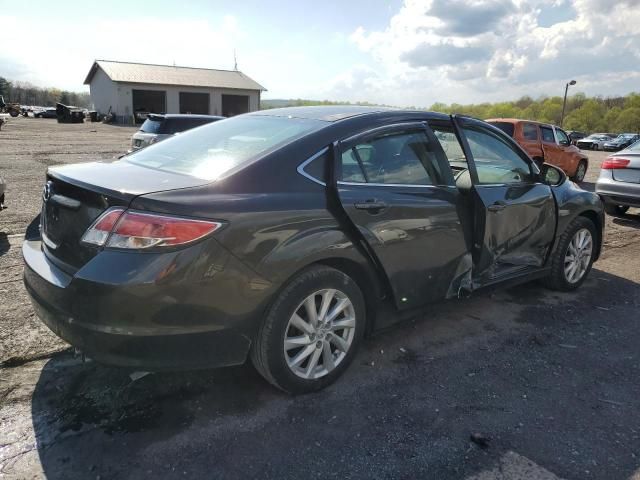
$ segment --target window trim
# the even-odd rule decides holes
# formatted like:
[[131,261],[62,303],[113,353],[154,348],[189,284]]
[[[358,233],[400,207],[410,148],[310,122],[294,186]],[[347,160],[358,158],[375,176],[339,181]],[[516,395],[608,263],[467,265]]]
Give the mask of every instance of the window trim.
[[309,173],[304,170],[306,166],[316,159],[320,157],[329,151],[329,147],[327,146],[298,165],[297,170],[299,174],[315,183],[327,187],[326,183],[309,174]]

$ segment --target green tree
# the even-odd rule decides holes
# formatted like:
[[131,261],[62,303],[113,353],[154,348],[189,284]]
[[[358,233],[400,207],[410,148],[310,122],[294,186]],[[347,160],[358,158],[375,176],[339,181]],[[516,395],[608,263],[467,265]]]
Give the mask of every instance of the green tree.
[[632,107],[630,108],[625,108],[618,116],[615,122],[615,130],[619,132],[627,133],[640,133],[640,107]]

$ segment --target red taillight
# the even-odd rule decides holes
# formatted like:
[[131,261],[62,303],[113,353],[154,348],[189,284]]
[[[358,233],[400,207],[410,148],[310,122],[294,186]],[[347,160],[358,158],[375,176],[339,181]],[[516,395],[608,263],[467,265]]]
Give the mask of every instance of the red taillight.
[[623,169],[627,167],[631,160],[627,159],[618,157],[607,157],[603,162],[601,168],[604,169]]
[[[107,247],[127,249],[143,249],[152,247],[175,246],[190,243],[209,235],[220,227],[222,223],[146,213],[129,211],[118,214],[117,221],[112,221],[114,210],[106,211],[83,236],[83,241],[97,245],[103,245]],[[101,234],[102,228],[111,225],[106,237]],[[102,240],[101,244],[96,240]]]

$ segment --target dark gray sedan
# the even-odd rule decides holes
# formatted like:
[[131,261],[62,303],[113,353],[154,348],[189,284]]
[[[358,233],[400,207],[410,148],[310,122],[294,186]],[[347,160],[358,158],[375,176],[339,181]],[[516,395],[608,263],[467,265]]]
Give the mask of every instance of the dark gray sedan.
[[431,302],[467,294],[489,286],[543,279],[552,289],[573,290],[583,282],[601,251],[604,208],[598,196],[577,187],[558,168],[544,164],[541,172],[523,150],[503,132],[480,120],[443,114],[358,107],[306,107],[255,112],[194,129],[110,163],[101,162],[50,168],[43,194],[40,237],[24,242],[25,284],[39,316],[54,332],[98,361],[148,370],[236,365],[250,359],[264,378],[285,391],[297,393],[320,389],[336,379],[350,364],[364,335],[389,324],[389,318],[376,315],[384,303],[398,311],[397,319]]

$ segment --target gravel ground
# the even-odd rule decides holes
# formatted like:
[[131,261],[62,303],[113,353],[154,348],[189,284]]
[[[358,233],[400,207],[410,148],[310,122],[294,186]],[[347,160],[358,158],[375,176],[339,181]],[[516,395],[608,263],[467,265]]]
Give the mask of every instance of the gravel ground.
[[[47,165],[110,158],[125,150],[133,129],[99,124],[59,125],[55,121],[17,118],[0,131],[0,170],[9,183],[8,208],[0,216],[0,478],[136,478],[321,478],[556,479],[628,479],[640,477],[640,327],[637,314],[640,303],[640,217],[638,209],[623,218],[608,218],[604,253],[585,285],[574,294],[557,294],[533,284],[432,306],[412,320],[366,341],[352,368],[335,384],[319,394],[293,398],[280,393],[263,382],[249,366],[219,370],[148,375],[134,381],[126,371],[82,362],[35,318],[21,282],[21,236],[40,207],[40,193]],[[592,189],[604,154],[590,151],[591,165],[584,188]]]

